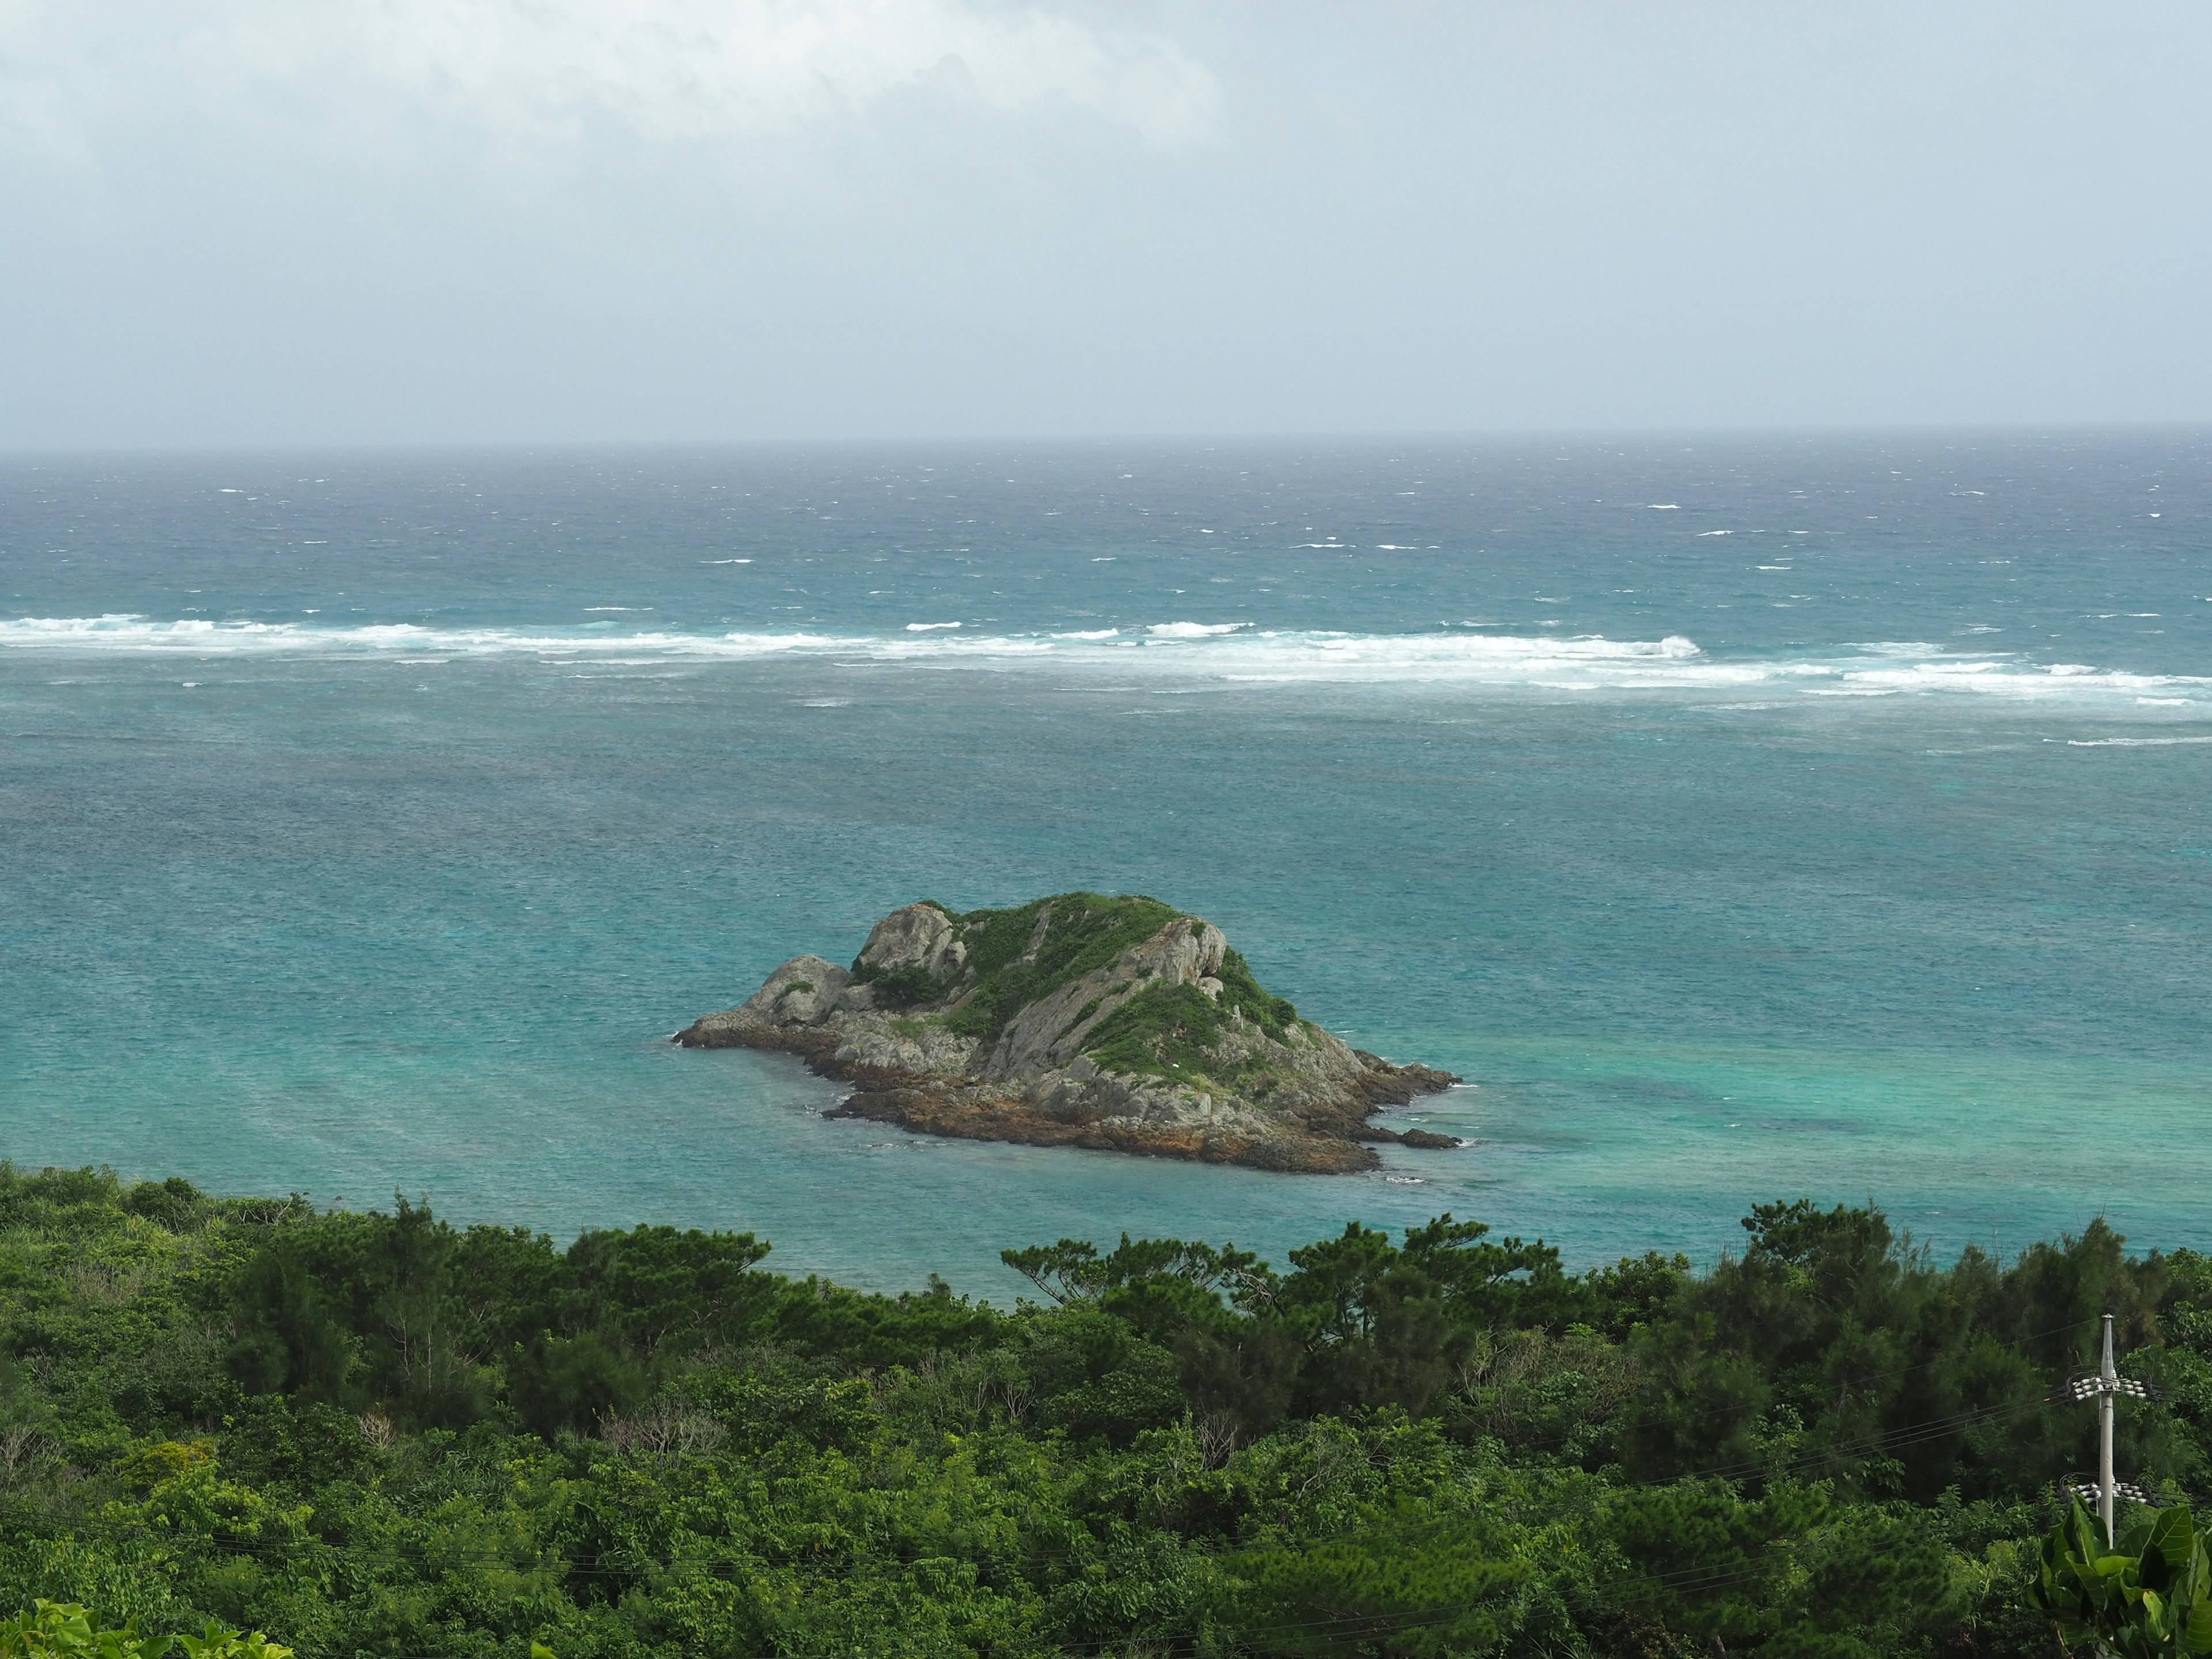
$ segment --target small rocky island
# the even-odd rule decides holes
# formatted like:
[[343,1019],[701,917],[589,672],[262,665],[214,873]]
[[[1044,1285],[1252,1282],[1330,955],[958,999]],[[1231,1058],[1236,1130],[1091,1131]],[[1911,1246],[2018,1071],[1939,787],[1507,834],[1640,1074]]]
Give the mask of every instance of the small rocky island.
[[1264,990],[1218,928],[1151,898],[1072,892],[1008,908],[956,914],[931,901],[908,905],[878,921],[849,971],[811,954],[784,963],[741,1007],[703,1017],[673,1039],[690,1048],[743,1047],[793,1052],[820,1074],[856,1085],[836,1112],[949,1137],[1089,1147],[1285,1170],[1340,1173],[1375,1167],[1377,1141],[1438,1149],[1460,1145],[1449,1136],[1373,1126],[1372,1114],[1457,1083],[1448,1072],[1398,1065],[1350,1047]]

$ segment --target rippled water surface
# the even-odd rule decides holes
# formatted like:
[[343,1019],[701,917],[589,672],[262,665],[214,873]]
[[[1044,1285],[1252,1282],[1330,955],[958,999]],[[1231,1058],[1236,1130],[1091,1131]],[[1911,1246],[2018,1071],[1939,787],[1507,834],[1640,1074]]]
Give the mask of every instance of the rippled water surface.
[[[997,1249],[1066,1234],[1177,1233],[1282,1250],[1356,1218],[1396,1226],[1445,1210],[1557,1241],[1577,1263],[1658,1245],[1711,1255],[1748,1203],[1778,1195],[1877,1203],[1940,1248],[2048,1235],[2102,1212],[2140,1242],[2212,1246],[2203,1204],[2212,928],[2212,587],[2203,439],[2175,435],[1620,446],[261,457],[7,463],[0,493],[0,1154],[369,1205],[402,1188],[459,1218],[526,1221],[557,1234],[649,1218],[759,1231],[781,1265],[897,1286],[938,1269],[966,1288],[1009,1294]],[[1474,1084],[1410,1112],[1474,1143],[1351,1178],[1285,1177],[1085,1153],[935,1142],[818,1115],[836,1091],[780,1058],[673,1050],[662,1039],[802,949],[847,957],[883,910],[924,895],[966,908],[1073,887],[1149,891],[1221,924],[1270,987],[1362,1046],[1455,1068]]]

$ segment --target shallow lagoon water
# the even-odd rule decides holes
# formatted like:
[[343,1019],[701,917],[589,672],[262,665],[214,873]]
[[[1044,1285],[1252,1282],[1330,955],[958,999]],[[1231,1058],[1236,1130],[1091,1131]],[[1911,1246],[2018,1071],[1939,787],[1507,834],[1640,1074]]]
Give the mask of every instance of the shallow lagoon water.
[[[365,1206],[402,1189],[454,1216],[574,1231],[650,1219],[756,1230],[785,1267],[893,1288],[939,1271],[964,1289],[1011,1295],[999,1249],[1068,1235],[1179,1234],[1282,1252],[1355,1218],[1398,1227],[1445,1210],[1558,1243],[1578,1265],[1655,1247],[1711,1257],[1765,1198],[1875,1202],[1945,1253],[1970,1240],[2008,1249],[2104,1213],[2140,1243],[2212,1246],[2202,1204],[2212,979],[2212,624],[2202,446],[2188,436],[1662,448],[264,458],[14,464],[0,482],[0,1152]],[[1473,1144],[1329,1180],[918,1138],[819,1115],[836,1091],[779,1057],[673,1050],[664,1038],[801,949],[848,956],[883,910],[924,895],[965,908],[1077,886],[1152,892],[1220,923],[1270,986],[1363,1047],[1454,1068],[1474,1085],[1409,1110]]]

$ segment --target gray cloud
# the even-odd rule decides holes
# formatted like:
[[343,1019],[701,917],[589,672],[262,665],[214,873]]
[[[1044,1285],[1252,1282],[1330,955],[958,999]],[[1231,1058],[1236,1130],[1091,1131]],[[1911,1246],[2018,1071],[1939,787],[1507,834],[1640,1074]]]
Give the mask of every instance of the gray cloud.
[[2201,87],[2212,15],[2189,6],[1867,5],[1821,12],[1749,5],[999,5],[992,0],[403,0],[319,9],[246,0],[66,5],[0,0],[0,289],[15,337],[0,392],[0,444],[1006,434],[2206,418],[2212,335],[2199,295],[2209,246],[2200,179],[2212,126]]
[[193,47],[234,67],[240,79],[283,85],[359,79],[423,105],[453,111],[513,141],[539,142],[581,137],[595,112],[614,117],[649,139],[678,143],[776,134],[858,114],[901,88],[950,82],[985,108],[1006,112],[1053,97],[1127,124],[1155,142],[1172,142],[1203,131],[1214,112],[1212,80],[1164,40],[1117,39],[1072,19],[1036,10],[994,12],[955,0],[484,0],[465,6],[439,0],[386,0],[382,5],[308,9],[277,0],[231,0],[210,6]]

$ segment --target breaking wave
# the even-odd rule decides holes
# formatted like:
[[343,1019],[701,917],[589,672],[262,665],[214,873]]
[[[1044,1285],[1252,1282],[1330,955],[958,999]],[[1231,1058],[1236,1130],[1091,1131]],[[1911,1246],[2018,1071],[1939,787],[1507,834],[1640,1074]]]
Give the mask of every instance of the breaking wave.
[[1227,684],[1420,684],[1556,690],[1724,690],[1867,698],[1944,694],[2024,701],[2098,699],[2171,708],[2212,708],[2212,678],[2130,673],[2079,664],[2039,664],[2011,653],[1958,651],[1925,641],[1846,644],[1796,657],[1715,657],[1680,635],[1650,640],[1474,634],[1456,629],[1401,635],[1261,629],[1248,624],[1170,621],[1125,628],[1020,634],[967,633],[949,623],[910,625],[891,634],[626,631],[606,622],[578,629],[441,629],[403,623],[337,628],[283,623],[167,621],[120,612],[92,617],[21,617],[0,621],[0,649],[61,653],[163,653],[210,658],[281,654],[393,660],[520,655],[561,660],[756,659],[778,657],[1006,667],[1024,664],[1154,672]]

